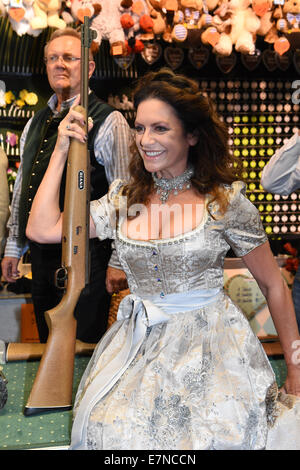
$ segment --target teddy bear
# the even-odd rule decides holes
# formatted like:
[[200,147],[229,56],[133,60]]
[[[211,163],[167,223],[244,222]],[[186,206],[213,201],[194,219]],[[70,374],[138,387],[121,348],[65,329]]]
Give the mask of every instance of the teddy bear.
[[[231,12],[228,5],[228,0],[221,0],[210,16],[211,16],[211,24],[202,32],[201,39],[203,44],[212,46],[213,48],[219,43],[222,33],[222,40],[219,46],[218,53],[224,55],[230,55],[232,48],[232,42],[229,36],[231,29]],[[212,50],[216,53],[215,49]]]
[[173,20],[175,24],[172,33],[173,40],[177,42],[186,42],[186,46],[193,48],[197,48],[203,43],[208,43],[214,31],[211,29],[212,23],[212,13],[219,4],[221,0],[179,0],[178,5],[178,10],[175,14]]
[[203,0],[178,0],[178,8],[174,12],[169,28],[171,27],[171,37],[173,41],[178,42],[186,42],[186,46],[196,47],[201,44],[200,29],[198,25],[203,9]]
[[34,0],[19,0],[18,7],[10,0],[4,0],[3,4],[6,8],[12,29],[16,32],[19,37],[26,34],[34,36],[37,36],[41,33],[42,29],[33,29],[30,24],[30,22],[34,17],[34,13],[33,6]]
[[114,56],[126,54],[125,39],[125,34],[120,21],[121,12],[120,11],[120,0],[100,0],[101,10],[91,21],[91,29],[95,29],[97,36],[94,41],[95,45],[99,48],[103,39],[108,40],[110,45],[110,53]]
[[275,11],[278,11],[276,6],[272,0],[252,0],[252,8],[255,13],[260,19],[260,26],[256,33],[258,35],[263,37],[265,42],[272,44],[278,39],[278,31],[276,25],[276,20],[274,16]]
[[220,36],[220,26],[224,22],[215,14],[215,10],[221,5],[221,0],[203,0],[203,13],[199,21],[198,26],[201,30],[201,40],[202,44],[214,46],[219,40]]
[[[166,25],[165,30],[162,35],[162,39],[166,42],[172,43],[171,42],[173,41],[172,33],[174,26],[175,20],[175,16],[178,11],[179,7],[179,0],[162,0],[160,3],[162,13],[164,17],[165,23]],[[193,1],[203,1],[201,0],[190,0]],[[159,3],[159,0],[157,0],[157,3]]]
[[172,31],[174,24],[174,16],[178,9],[178,0],[146,0],[148,5],[149,14],[153,21],[153,31],[154,35],[160,35],[164,41],[168,42],[172,42]]
[[234,45],[236,51],[245,54],[255,54],[255,39],[257,31],[260,26],[260,21],[258,17],[251,8],[251,0],[226,0],[221,6],[226,8],[222,11],[224,18],[225,16],[223,27],[225,31],[221,32],[219,40],[214,47],[214,52],[220,55],[229,56],[231,53]]
[[160,37],[165,32],[166,28],[166,22],[163,14],[161,10],[159,5],[156,0],[145,0],[148,7],[148,11],[151,18],[153,22],[153,26],[152,30],[155,37]]
[[59,17],[59,13],[61,9],[61,0],[34,0],[33,6],[34,16],[30,21],[30,26],[35,30],[40,29],[44,29],[48,27],[54,27],[52,28],[62,29],[66,27],[66,23],[63,19]]
[[283,7],[277,9],[277,22],[276,24],[279,35],[278,40],[274,44],[274,49],[281,55],[285,53],[291,47],[297,51],[300,47],[300,0],[286,0]]
[[67,24],[75,21],[76,23],[80,24],[84,22],[84,16],[91,18],[98,14],[101,10],[101,6],[100,1],[96,0],[66,0],[61,16]]
[[202,3],[202,8],[203,12],[199,20],[198,25],[199,28],[206,28],[212,25],[213,17],[213,13],[214,11],[220,3],[220,0],[203,0]]
[[300,0],[286,0],[279,15],[278,14],[279,18],[277,22],[277,26],[278,30],[284,33],[299,32],[300,30]]
[[185,22],[188,29],[193,29],[198,28],[198,24],[203,12],[203,1],[201,0],[179,0],[179,7],[184,16],[184,22]]
[[266,36],[274,24],[272,20],[272,13],[273,1],[271,0],[252,0],[252,8],[255,13],[260,19],[260,26],[258,30],[257,29],[257,34],[261,36]]

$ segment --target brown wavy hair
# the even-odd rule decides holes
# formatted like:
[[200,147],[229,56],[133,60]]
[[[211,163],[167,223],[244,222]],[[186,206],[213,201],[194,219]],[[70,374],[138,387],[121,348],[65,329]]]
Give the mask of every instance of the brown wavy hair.
[[[225,213],[228,203],[224,190],[224,185],[229,185],[234,181],[241,179],[239,162],[234,158],[229,149],[228,141],[229,137],[227,127],[217,114],[214,105],[211,100],[200,91],[198,83],[194,80],[182,75],[177,74],[166,67],[157,72],[150,72],[140,79],[134,91],[134,105],[136,109],[145,100],[155,98],[171,105],[182,124],[184,131],[198,136],[198,143],[189,149],[188,161],[194,166],[194,175],[191,181],[193,188],[200,194],[211,194],[210,202],[214,201],[218,203],[221,213]],[[147,203],[154,188],[152,176],[145,168],[135,144],[132,149],[132,157],[129,167],[131,178],[129,183],[124,187],[123,195],[127,195],[128,207],[135,203]]]

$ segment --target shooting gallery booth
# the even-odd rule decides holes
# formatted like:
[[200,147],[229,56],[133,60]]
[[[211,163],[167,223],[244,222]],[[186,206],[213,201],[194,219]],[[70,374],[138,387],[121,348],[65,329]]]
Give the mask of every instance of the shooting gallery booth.
[[[257,27],[240,46],[233,42],[228,28],[227,46],[233,49],[220,49],[221,27],[232,20],[225,12],[225,1],[174,0],[169,2],[168,11],[151,0],[134,0],[131,6],[119,1],[101,0],[102,12],[95,12],[92,1],[87,3],[94,17],[99,40],[98,49],[95,55],[96,69],[90,81],[90,87],[97,95],[123,113],[132,128],[136,112],[132,103],[132,90],[135,80],[149,70],[159,70],[163,65],[197,79],[207,94],[215,101],[218,112],[228,125],[231,150],[241,159],[247,188],[246,195],[258,209],[273,252],[286,282],[291,288],[298,260],[300,225],[300,194],[297,190],[288,196],[267,193],[260,184],[261,172],[270,158],[299,127],[300,53],[300,3],[295,13],[291,2],[279,0],[264,2],[264,8],[258,8],[258,2],[250,2],[248,13],[255,15]],[[25,251],[20,266],[21,278],[15,283],[7,283],[2,277],[0,295],[0,353],[2,373],[0,380],[0,450],[68,448],[72,423],[72,410],[60,411],[28,416],[23,413],[39,367],[41,352],[37,354],[27,351],[31,344],[34,352],[40,347],[31,298],[31,278],[30,251]],[[43,49],[53,30],[63,24],[77,28],[81,21],[81,11],[74,1],[71,8],[60,2],[54,24],[38,10],[39,0],[35,0],[31,6],[25,6],[25,2],[6,6],[0,1],[0,146],[8,158],[7,176],[11,203],[14,185],[20,163],[20,138],[26,122],[45,106],[52,92],[48,84],[43,57]],[[229,251],[225,264],[224,289],[241,308],[268,354],[279,385],[283,384],[287,372],[276,331],[263,296],[256,283],[239,258]],[[83,347],[75,356],[72,400],[93,349]],[[115,320],[118,303],[125,293],[113,297],[109,324]],[[6,355],[7,346],[18,345],[16,357]],[[123,47],[109,39],[112,32],[118,32]],[[36,26],[32,21],[38,14],[45,19]],[[106,30],[102,23],[109,4],[110,10],[105,18]]]

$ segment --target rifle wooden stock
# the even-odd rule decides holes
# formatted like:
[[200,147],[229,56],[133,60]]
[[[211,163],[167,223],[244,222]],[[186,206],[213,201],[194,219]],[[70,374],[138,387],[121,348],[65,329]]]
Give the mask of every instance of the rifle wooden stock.
[[[57,307],[45,313],[46,320],[49,328],[49,335],[33,387],[24,411],[25,416],[39,413],[51,410],[68,409],[72,408],[72,395],[74,360],[76,337],[76,320],[74,316],[74,310],[82,290],[88,281],[89,271],[88,241],[89,237],[89,205],[90,201],[89,192],[89,170],[90,161],[87,144],[72,139],[68,156],[62,235],[62,268],[67,275],[66,278],[67,290],[62,300]],[[88,97],[89,61],[89,48],[96,33],[90,29],[90,19],[85,15],[84,23],[81,27],[81,88],[80,92],[82,105],[75,109],[83,114],[85,121],[85,135],[88,131],[87,120]]]
[[[64,409],[70,409],[72,405],[72,394],[74,361],[76,338],[76,320],[74,316],[74,311],[81,292],[87,281],[86,260],[88,256],[89,210],[89,159],[87,145],[72,139],[67,162],[67,172],[62,235],[62,266],[67,274],[66,284],[67,288],[64,296],[58,306],[46,312],[45,316],[49,331],[48,339],[30,395],[24,411],[24,416],[30,416],[39,413]],[[87,120],[85,109],[78,105],[77,110],[83,114]]]
[[[23,361],[40,360],[45,351],[46,344],[42,343],[21,343],[13,342],[6,345],[5,357],[2,363],[0,359],[0,364],[18,361]],[[75,350],[75,355],[82,356],[91,356],[96,346],[96,343],[86,343],[76,339]]]

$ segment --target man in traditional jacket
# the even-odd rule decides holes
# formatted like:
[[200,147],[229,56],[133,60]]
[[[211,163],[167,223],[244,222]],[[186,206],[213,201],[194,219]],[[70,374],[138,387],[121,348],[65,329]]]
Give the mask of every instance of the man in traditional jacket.
[[[45,48],[45,58],[48,80],[54,92],[45,108],[38,111],[25,127],[20,140],[21,150],[21,162],[15,184],[12,205],[12,212],[8,224],[9,234],[2,263],[3,274],[7,281],[14,282],[19,276],[18,263],[28,244],[25,235],[25,229],[32,202],[46,169],[56,141],[58,127],[80,91],[80,67],[81,45],[80,34],[70,27],[63,30],[55,30]],[[115,178],[128,179],[129,150],[131,142],[131,131],[125,119],[121,113],[96,97],[95,93],[89,92],[88,114],[93,120],[94,125],[88,136],[88,145],[91,163],[91,199],[97,199],[106,193],[109,185]],[[111,248],[110,241],[90,240],[91,262],[90,282],[82,292],[75,311],[77,322],[77,339],[86,342],[97,342],[106,330],[110,301],[110,294],[126,287],[126,279]],[[64,293],[56,287],[54,281],[54,273],[61,264],[61,245],[48,245],[29,242],[32,272],[32,296],[39,334],[41,342],[47,342],[48,330],[43,313],[57,305]],[[90,54],[89,67],[89,78],[94,71],[95,62]],[[65,177],[61,187],[60,202],[63,211]]]

